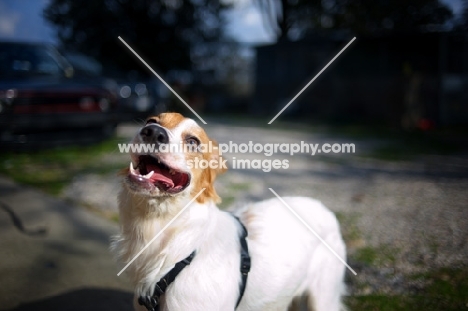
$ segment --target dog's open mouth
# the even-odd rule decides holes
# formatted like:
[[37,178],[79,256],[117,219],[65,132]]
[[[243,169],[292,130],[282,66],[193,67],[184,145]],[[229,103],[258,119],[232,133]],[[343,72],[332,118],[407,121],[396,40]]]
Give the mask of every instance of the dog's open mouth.
[[143,155],[138,157],[138,163],[135,169],[132,162],[130,165],[130,172],[129,177],[131,181],[144,188],[150,190],[154,189],[156,187],[163,191],[174,194],[182,191],[190,184],[190,175],[186,173],[174,170],[155,157],[148,155]]

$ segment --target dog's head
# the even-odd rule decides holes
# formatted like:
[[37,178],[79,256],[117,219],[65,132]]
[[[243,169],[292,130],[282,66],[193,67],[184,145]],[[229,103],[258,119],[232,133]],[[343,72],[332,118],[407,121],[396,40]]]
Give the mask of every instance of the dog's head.
[[209,138],[203,129],[193,120],[176,113],[165,113],[148,118],[145,126],[141,128],[132,141],[131,160],[130,167],[126,173],[125,184],[130,191],[137,195],[156,198],[173,197],[180,195],[196,196],[204,187],[205,189],[197,198],[197,202],[203,203],[209,200],[216,202],[220,201],[213,184],[216,176],[226,170],[225,162],[219,154],[217,143]]

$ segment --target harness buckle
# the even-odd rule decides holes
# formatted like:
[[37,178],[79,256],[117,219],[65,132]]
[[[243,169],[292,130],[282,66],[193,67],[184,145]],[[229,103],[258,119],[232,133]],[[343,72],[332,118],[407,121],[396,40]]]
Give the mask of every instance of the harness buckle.
[[139,306],[140,305],[145,306],[148,311],[157,311],[158,309],[158,298],[154,296],[140,296],[138,299]]
[[251,260],[249,256],[246,256],[242,255],[241,258],[241,265],[240,270],[242,274],[248,274],[251,268]]
[[[156,284],[155,285],[153,298],[154,296],[158,296],[158,297],[164,294],[164,290],[162,289],[161,288],[158,283]],[[164,281],[167,285],[167,282],[163,277],[162,281]]]

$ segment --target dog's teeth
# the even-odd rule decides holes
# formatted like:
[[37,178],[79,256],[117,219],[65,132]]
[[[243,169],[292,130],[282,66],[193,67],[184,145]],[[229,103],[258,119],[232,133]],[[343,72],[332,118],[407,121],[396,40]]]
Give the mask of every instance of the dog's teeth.
[[151,178],[151,177],[154,173],[154,171],[152,171],[150,172],[144,176],[143,177],[147,179]]
[[136,169],[134,169],[133,164],[131,161],[130,164],[129,169],[131,174],[136,175],[140,175],[140,172],[138,168]]

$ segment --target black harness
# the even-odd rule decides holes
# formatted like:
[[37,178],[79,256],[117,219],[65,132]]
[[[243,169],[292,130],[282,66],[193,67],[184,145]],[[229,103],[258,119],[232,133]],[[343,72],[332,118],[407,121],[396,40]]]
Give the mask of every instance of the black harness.
[[[160,281],[156,283],[153,295],[149,296],[140,296],[138,299],[138,303],[143,306],[145,306],[148,311],[159,311],[159,304],[161,296],[165,293],[169,285],[174,281],[177,276],[186,266],[190,264],[195,256],[196,252],[194,251],[185,259],[175,264],[174,268],[169,271]],[[242,281],[239,290],[239,296],[236,304],[236,308],[240,303],[246,288],[247,279],[251,266],[251,261],[248,249],[246,238],[248,234],[247,230],[238,217],[232,216],[238,221],[242,228],[242,232],[240,236],[241,253],[240,268]]]
[[248,235],[248,233],[245,227],[238,217],[233,216],[239,223],[241,225],[242,231],[240,238],[241,252],[240,269],[242,281],[240,285],[239,296],[236,305],[236,309],[240,303],[246,288],[248,274],[250,270],[251,266],[251,259],[249,254],[248,247],[246,239]]

